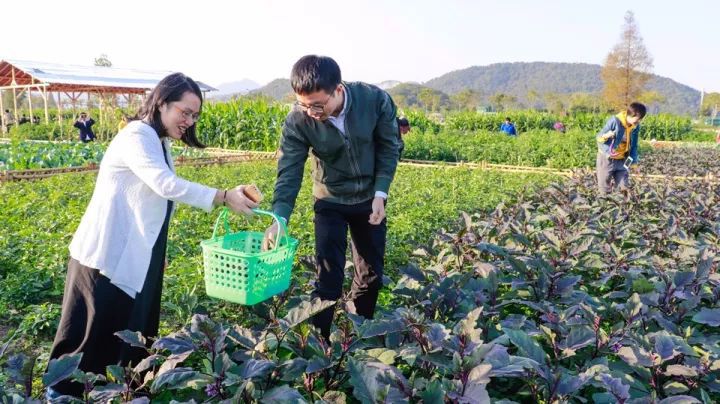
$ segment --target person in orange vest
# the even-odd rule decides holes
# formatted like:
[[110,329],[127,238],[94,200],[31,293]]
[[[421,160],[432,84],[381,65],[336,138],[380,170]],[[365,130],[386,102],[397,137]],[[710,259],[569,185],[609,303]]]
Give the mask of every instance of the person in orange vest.
[[629,168],[631,164],[638,164],[638,140],[640,128],[640,123],[645,116],[647,111],[646,106],[638,102],[633,102],[628,106],[627,110],[619,113],[609,119],[604,127],[596,136],[598,148],[596,167],[599,191],[602,196],[609,193],[616,187],[622,189],[629,187]]

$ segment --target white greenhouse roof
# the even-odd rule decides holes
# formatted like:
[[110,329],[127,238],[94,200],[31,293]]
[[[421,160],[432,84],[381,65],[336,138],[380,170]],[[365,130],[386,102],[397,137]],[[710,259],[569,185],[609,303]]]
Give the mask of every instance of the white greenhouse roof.
[[[156,71],[110,67],[67,65],[41,62],[12,60],[0,60],[0,87],[16,85],[25,85],[36,84],[45,85],[48,91],[56,91],[130,93],[143,93],[153,88],[163,78],[173,72],[167,71]],[[218,90],[199,81],[197,82],[203,92]],[[15,72],[15,85],[12,81],[12,72],[14,66]]]

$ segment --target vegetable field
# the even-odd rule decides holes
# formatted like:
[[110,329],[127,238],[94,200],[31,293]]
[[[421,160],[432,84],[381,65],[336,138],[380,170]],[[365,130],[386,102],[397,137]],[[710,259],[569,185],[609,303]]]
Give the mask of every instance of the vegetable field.
[[[449,117],[441,124],[421,115],[409,115],[425,128],[407,136],[405,157],[420,160],[485,162],[575,170],[571,177],[487,171],[461,165],[401,164],[390,192],[385,283],[374,320],[363,321],[340,304],[329,344],[305,320],[328,305],[310,298],[314,273],[313,215],[309,164],[290,229],[301,244],[289,291],[250,308],[206,297],[199,241],[209,238],[216,215],[179,205],[171,224],[159,338],[150,338],[131,332],[117,333],[118,337],[149,352],[146,360],[128,367],[110,366],[102,376],[78,371],[79,354],[48,363],[49,348],[58,323],[70,240],[92,194],[96,173],[64,174],[33,182],[0,183],[0,364],[0,402],[40,402],[45,388],[69,376],[85,383],[84,402],[363,403],[712,403],[720,401],[720,189],[720,151],[712,147],[665,147],[642,143],[639,164],[631,170],[632,189],[605,197],[598,196],[593,171],[595,157],[594,128],[606,118],[587,116],[564,134],[546,130],[552,117],[527,115],[522,122],[528,131],[512,139],[480,126],[486,118],[471,114]],[[227,148],[274,150],[286,108],[243,100],[209,106],[201,121],[206,143]],[[17,143],[0,144],[0,161],[4,170],[83,165],[100,161],[104,145]],[[196,168],[180,167],[180,176],[218,188],[253,182],[268,196],[272,193],[277,168],[271,160]],[[264,229],[266,221],[235,216],[230,223],[234,229]],[[686,130],[682,121],[667,120],[666,125],[677,133]]]

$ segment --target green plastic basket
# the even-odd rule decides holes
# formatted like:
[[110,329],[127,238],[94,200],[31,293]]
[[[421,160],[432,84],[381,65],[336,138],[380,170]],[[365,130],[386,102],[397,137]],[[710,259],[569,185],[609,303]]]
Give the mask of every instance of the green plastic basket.
[[[201,241],[203,254],[206,294],[211,297],[245,305],[254,305],[286,290],[290,286],[291,270],[299,241],[288,236],[285,224],[275,213],[254,209],[255,213],[272,217],[279,225],[283,235],[282,240],[276,240],[274,249],[267,251],[261,250],[264,233],[260,232],[245,231],[230,233],[228,221],[228,209],[224,208],[215,223],[212,239]],[[224,222],[225,235],[217,236],[219,223]]]

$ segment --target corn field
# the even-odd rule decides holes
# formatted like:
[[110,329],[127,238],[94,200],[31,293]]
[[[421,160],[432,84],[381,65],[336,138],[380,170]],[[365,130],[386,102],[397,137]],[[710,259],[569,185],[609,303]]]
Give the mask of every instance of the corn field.
[[271,102],[261,99],[244,99],[240,98],[226,102],[205,104],[198,125],[199,139],[208,146],[230,149],[239,149],[261,151],[275,151],[278,146],[284,120],[289,110],[287,106],[279,103]]
[[[460,112],[451,112],[446,115],[444,125],[445,129],[471,132],[478,131],[498,131],[506,117],[510,117],[519,133],[537,130],[553,130],[553,125],[557,122],[562,122],[568,130],[575,129],[595,133],[600,131],[610,116],[609,114],[600,114],[586,113],[570,115],[565,117],[544,112],[528,111],[511,111],[504,113]],[[640,138],[648,140],[652,139],[661,140],[681,140],[692,131],[692,124],[690,118],[667,114],[647,115],[641,125]],[[406,115],[413,126],[424,132],[428,125],[428,119],[422,112],[414,111]],[[435,133],[439,132],[435,127],[429,127]]]
[[[240,98],[229,101],[205,104],[198,124],[199,139],[210,147],[264,151],[275,151],[278,146],[284,120],[289,110],[287,105],[261,98]],[[606,114],[581,113],[563,117],[549,113],[533,111],[510,111],[503,113],[463,112],[450,112],[445,115],[424,113],[418,110],[405,110],[398,113],[407,117],[410,122],[414,132],[437,134],[444,131],[459,132],[469,132],[498,131],[506,116],[511,117],[519,133],[541,130],[552,130],[556,122],[562,122],[568,130],[578,130],[594,134],[600,131],[610,115]],[[690,118],[664,114],[646,116],[642,123],[641,138],[648,140],[697,140],[696,132],[693,132]],[[57,120],[58,110],[50,110],[51,124],[18,125],[11,130],[11,137],[21,139],[56,140],[74,140],[77,132],[72,126],[72,111],[64,111],[62,124]],[[90,115],[98,121],[94,128],[100,141],[110,140],[117,132],[117,127],[121,114],[135,112],[120,110],[103,114],[104,119],[98,120],[99,109],[90,109]]]

